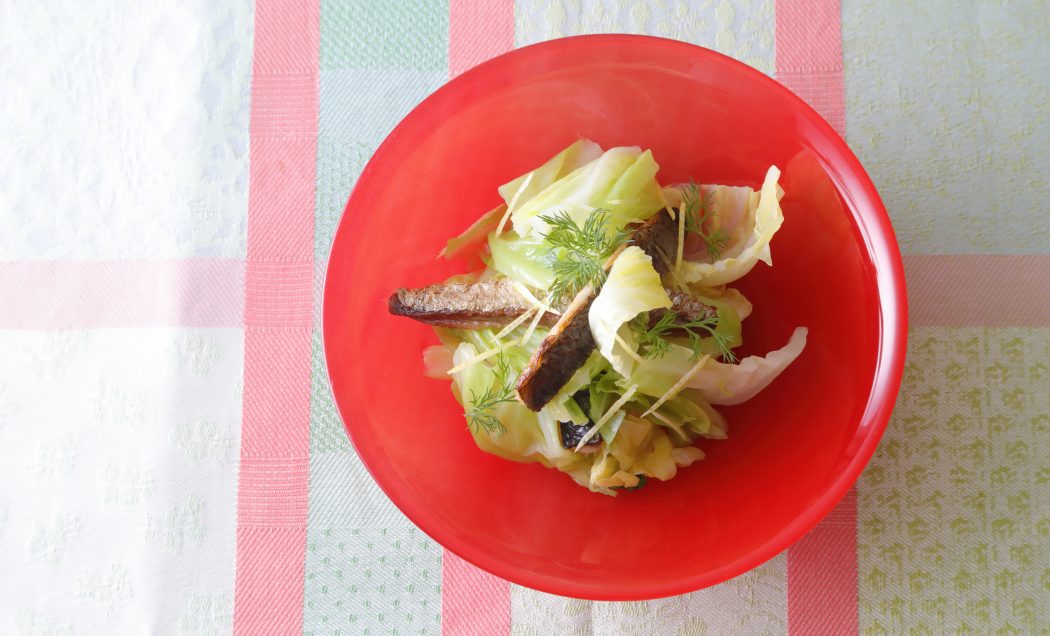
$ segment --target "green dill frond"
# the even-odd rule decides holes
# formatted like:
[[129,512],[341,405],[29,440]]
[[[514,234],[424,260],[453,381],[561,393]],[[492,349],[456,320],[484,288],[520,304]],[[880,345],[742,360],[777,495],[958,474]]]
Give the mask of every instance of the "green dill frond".
[[502,434],[504,430],[502,423],[492,412],[497,405],[501,403],[511,402],[515,400],[514,384],[514,377],[504,355],[500,354],[496,358],[493,369],[495,376],[495,382],[479,395],[474,390],[470,391],[469,407],[465,413],[465,417],[471,430],[476,433],[480,428],[488,432]]
[[548,267],[556,277],[549,291],[550,296],[557,300],[573,297],[586,286],[600,287],[605,281],[604,263],[626,238],[627,234],[623,229],[611,234],[607,231],[608,218],[607,211],[596,208],[587,218],[581,228],[576,221],[563,211],[540,217],[551,228],[543,237],[552,248],[547,255]]
[[692,359],[697,359],[701,353],[702,340],[706,337],[711,338],[718,350],[719,355],[728,363],[734,363],[738,360],[730,347],[730,338],[725,334],[717,331],[718,323],[718,316],[706,316],[695,320],[683,321],[676,312],[669,310],[664,312],[658,321],[650,326],[648,322],[648,313],[643,313],[631,323],[639,342],[641,355],[646,358],[660,358],[670,349],[670,342],[666,339],[672,335],[682,335],[688,340],[688,346],[693,352]]
[[699,236],[704,242],[709,255],[714,260],[718,260],[732,237],[721,227],[708,231],[705,227],[713,216],[713,191],[702,197],[700,195],[700,187],[692,181],[682,189],[682,212],[684,216],[686,232],[690,232]]

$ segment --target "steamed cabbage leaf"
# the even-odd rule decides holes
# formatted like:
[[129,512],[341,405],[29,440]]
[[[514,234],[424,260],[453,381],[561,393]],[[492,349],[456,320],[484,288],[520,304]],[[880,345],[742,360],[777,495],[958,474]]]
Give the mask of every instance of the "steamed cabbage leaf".
[[695,389],[712,404],[721,405],[735,405],[748,400],[767,386],[790,364],[795,360],[805,347],[808,331],[805,327],[797,327],[785,346],[764,356],[750,356],[733,365],[710,361],[689,381],[688,386]]
[[498,191],[512,213],[515,206],[519,207],[527,203],[537,194],[566,175],[600,157],[604,152],[597,143],[586,139],[579,139],[539,167],[499,187]]
[[558,421],[570,421],[578,425],[586,425],[591,418],[589,414],[583,412],[574,399],[574,395],[579,391],[588,388],[596,377],[610,366],[598,351],[592,351],[586,362],[574,374],[542,410]]
[[682,261],[679,276],[683,282],[709,287],[730,283],[746,275],[759,260],[771,266],[770,240],[783,223],[783,214],[779,204],[781,192],[777,184],[781,171],[774,166],[770,166],[761,189],[759,193],[749,192],[748,188],[720,186],[714,191],[712,214],[715,227],[725,230],[730,239],[715,262]]
[[[657,398],[662,397],[676,385],[679,381],[696,363],[700,355],[718,356],[722,350],[713,337],[701,337],[698,352],[686,346],[683,339],[671,337],[667,350],[657,357],[646,358],[636,365],[625,385],[637,384],[639,393]],[[741,323],[733,304],[720,299],[699,297],[704,303],[715,307],[717,311],[717,325],[715,329],[725,346],[731,349],[742,344]]]
[[494,232],[489,235],[488,242],[491,258],[490,267],[504,276],[533,288],[547,290],[555,280],[555,274],[546,266],[545,255],[550,250],[539,235],[523,239],[512,233],[497,234]]
[[[498,430],[475,426],[468,427],[477,445],[484,451],[515,462],[537,462],[570,474],[580,483],[589,487],[587,479],[592,459],[564,448],[561,443],[558,422],[545,413],[534,413],[516,399],[496,404],[490,410],[490,414],[499,420],[501,426]],[[454,393],[466,411],[470,411],[472,399],[494,386],[499,379],[487,360],[475,360],[480,354],[472,342],[461,342],[456,348],[453,359],[455,365],[462,368],[453,374]]]
[[[710,404],[723,405],[738,404],[751,398],[774,380],[802,351],[806,343],[807,329],[799,326],[784,347],[769,353],[764,357],[750,356],[735,364],[727,364],[711,359],[687,382],[686,387],[696,389]],[[637,366],[628,383],[637,385],[639,393],[659,398],[670,390],[696,363],[695,357],[689,348],[673,343],[661,357],[645,360]]]
[[520,197],[511,213],[513,228],[519,237],[527,239],[542,236],[549,229],[542,217],[562,212],[582,226],[589,215],[596,209],[605,209],[609,214],[608,232],[615,232],[631,221],[645,220],[662,206],[661,190],[654,177],[659,168],[649,150],[643,152],[637,147],[616,147],[606,151],[599,157],[558,179],[523,203]]
[[[539,427],[536,415],[517,400],[498,403],[490,410],[490,414],[498,420],[501,426],[498,430],[477,426],[469,426],[475,441],[481,449],[509,460],[521,462],[536,461],[535,455],[544,453],[548,446]],[[453,363],[462,369],[452,374],[458,399],[468,412],[472,406],[472,400],[493,388],[498,380],[495,372],[486,361],[475,361],[479,352],[471,342],[460,342],[453,355]]]
[[633,374],[638,345],[627,323],[640,313],[661,308],[670,308],[672,303],[661,282],[661,278],[652,265],[652,258],[637,246],[629,246],[623,250],[613,263],[606,281],[591,305],[588,315],[589,326],[599,351],[618,373],[625,377]]
[[720,301],[729,305],[733,308],[738,319],[742,321],[752,314],[753,305],[739,290],[722,286],[715,288],[707,288],[689,284],[688,289],[696,297]]

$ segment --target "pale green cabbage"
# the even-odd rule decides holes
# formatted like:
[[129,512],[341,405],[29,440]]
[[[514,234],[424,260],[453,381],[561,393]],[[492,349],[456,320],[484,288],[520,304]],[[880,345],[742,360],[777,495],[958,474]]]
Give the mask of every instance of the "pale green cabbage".
[[505,276],[536,289],[547,290],[554,281],[554,275],[546,265],[544,259],[549,249],[543,241],[542,237],[520,238],[514,233],[504,233],[498,236],[493,232],[488,239],[491,256],[490,267]]
[[742,321],[746,319],[752,313],[753,307],[752,303],[738,290],[733,288],[720,287],[716,288],[707,288],[695,285],[689,285],[688,289],[695,296],[711,300],[716,300],[730,305],[733,309],[738,319]]
[[580,139],[537,168],[499,187],[498,191],[508,207],[515,205],[519,207],[527,203],[537,194],[553,183],[577,169],[600,157],[603,152],[599,145],[589,140]]
[[[635,364],[634,355],[639,347],[627,323],[640,313],[661,308],[669,308],[672,304],[652,263],[652,259],[637,246],[628,246],[614,261],[606,281],[591,305],[588,316],[590,329],[599,351],[617,372],[624,376],[632,376]],[[624,344],[631,348],[630,352],[624,350]]]
[[541,217],[559,213],[567,214],[581,225],[596,208],[609,211],[609,232],[616,231],[631,220],[645,220],[663,205],[655,174],[659,168],[649,151],[642,152],[638,147],[618,147],[607,150],[599,157],[555,181],[523,203],[519,200],[511,215],[514,230],[519,237],[528,239],[542,236],[549,229]]
[[[697,353],[683,345],[683,341],[672,338],[669,349],[660,357],[644,359],[634,370],[625,383],[637,385],[640,393],[658,398],[663,396],[697,363]],[[732,304],[718,300],[707,298],[701,298],[705,303],[716,307],[718,314],[718,324],[715,331],[724,337],[731,349],[742,344],[741,333],[741,323]],[[717,356],[719,349],[711,337],[701,340],[700,355]]]
[[710,361],[689,382],[690,387],[698,390],[710,403],[720,405],[734,405],[748,400],[771,383],[789,364],[795,360],[805,347],[808,331],[805,327],[797,327],[785,346],[769,353],[764,357],[750,356],[733,365]]
[[735,194],[724,198],[725,204],[720,205],[716,198],[714,207],[715,218],[723,222],[726,216],[742,216],[736,223],[727,222],[724,226],[734,238],[726,247],[718,260],[712,263],[689,261],[683,261],[679,276],[682,281],[709,287],[730,283],[747,274],[759,260],[771,266],[770,240],[783,223],[783,214],[779,204],[779,191],[777,183],[781,171],[774,166],[770,166],[760,192],[755,196],[746,196],[746,208],[732,203],[741,199]]

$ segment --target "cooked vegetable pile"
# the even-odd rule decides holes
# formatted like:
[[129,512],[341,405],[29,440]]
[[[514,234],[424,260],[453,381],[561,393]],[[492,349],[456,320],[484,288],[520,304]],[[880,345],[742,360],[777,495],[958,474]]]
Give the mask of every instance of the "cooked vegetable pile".
[[763,357],[737,358],[733,351],[742,344],[741,327],[753,305],[730,284],[747,274],[760,260],[771,266],[770,241],[783,222],[778,168],[770,166],[760,190],[738,186],[685,184],[663,187],[655,180],[659,167],[651,153],[632,146],[604,150],[589,140],[579,140],[539,167],[498,188],[505,202],[448,243],[442,255],[450,257],[476,250],[487,267],[426,288],[397,290],[390,298],[390,312],[434,325],[441,343],[423,352],[428,376],[453,379],[453,393],[463,407],[469,430],[481,449],[512,461],[537,462],[569,474],[580,485],[609,495],[643,486],[650,477],[666,481],[704,455],[693,443],[699,438],[725,439],[727,422],[712,406],[739,404],[763,389],[803,351],[807,330],[798,327],[784,347]]

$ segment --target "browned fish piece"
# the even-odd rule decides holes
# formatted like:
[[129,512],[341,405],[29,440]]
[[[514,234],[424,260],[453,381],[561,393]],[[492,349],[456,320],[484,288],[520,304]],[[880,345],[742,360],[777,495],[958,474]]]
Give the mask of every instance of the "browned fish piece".
[[[520,375],[516,388],[518,396],[527,407],[534,411],[539,411],[546,405],[585,362],[596,345],[588,324],[588,311],[597,293],[590,285],[579,292],[532,356]],[[667,273],[673,264],[677,245],[677,223],[667,214],[660,210],[633,233],[631,241],[652,258],[654,267],[661,274]],[[622,248],[604,264],[607,272]]]
[[535,411],[541,410],[557,393],[560,389],[585,362],[596,345],[590,330],[587,317],[589,308],[596,295],[591,287],[587,286],[574,299],[531,357],[519,377],[516,387],[518,396],[527,407]]
[[[390,313],[411,318],[430,325],[454,328],[474,329],[505,326],[532,307],[507,278],[472,283],[443,283],[415,289],[399,289],[390,296],[388,303]],[[706,315],[711,310],[696,298],[685,292],[669,289],[665,289],[672,301],[672,310],[687,320],[694,320]],[[540,324],[551,328],[558,320],[559,314],[548,310],[540,320]],[[658,321],[666,310],[658,309],[651,312],[651,322]],[[563,303],[557,310],[561,313],[566,308]]]
[[[399,289],[389,297],[388,306],[391,314],[409,317],[431,325],[455,328],[480,328],[504,326],[530,309],[531,305],[507,278],[470,283],[443,283],[415,289]],[[558,315],[552,312],[546,312],[540,323],[550,326],[557,322]]]
[[[636,245],[652,258],[652,263],[655,270],[662,276],[668,273],[673,268],[676,258],[678,238],[678,223],[662,210],[661,210],[635,230],[631,237],[629,244]],[[607,272],[618,253],[605,264]]]
[[[684,291],[666,288],[665,289],[672,303],[670,310],[686,321],[692,321],[713,317],[718,313],[716,309],[703,303],[700,299]],[[650,311],[650,325],[655,324],[662,317],[666,310],[662,309],[658,309]]]

